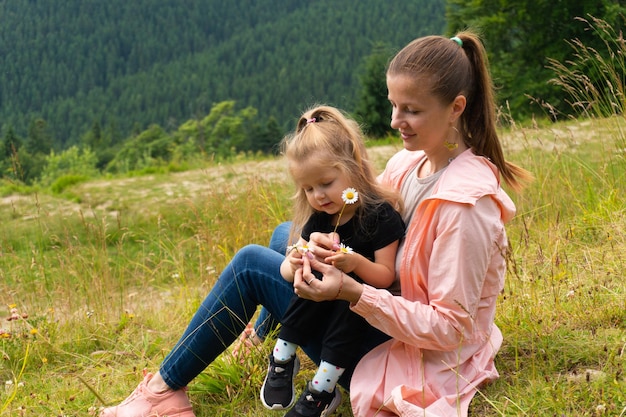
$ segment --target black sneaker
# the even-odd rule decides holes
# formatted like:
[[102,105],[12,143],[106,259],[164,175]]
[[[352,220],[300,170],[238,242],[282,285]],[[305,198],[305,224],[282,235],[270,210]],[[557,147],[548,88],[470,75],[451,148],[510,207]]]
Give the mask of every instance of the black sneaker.
[[337,409],[341,402],[342,398],[341,393],[337,387],[332,394],[325,391],[319,393],[311,391],[310,384],[300,397],[294,407],[285,414],[285,417],[328,417]]
[[260,398],[265,407],[272,410],[280,410],[288,408],[292,406],[295,400],[295,389],[293,383],[294,376],[298,373],[300,365],[298,357],[294,355],[291,360],[285,363],[279,363],[275,362],[273,355],[270,354],[267,374],[261,389]]

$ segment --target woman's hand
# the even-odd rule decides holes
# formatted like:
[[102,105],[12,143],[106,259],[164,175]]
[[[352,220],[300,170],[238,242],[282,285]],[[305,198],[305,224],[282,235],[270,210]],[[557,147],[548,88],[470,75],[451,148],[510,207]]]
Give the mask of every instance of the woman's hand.
[[[303,256],[303,267],[297,270],[294,276],[294,291],[299,297],[319,302],[340,299],[356,303],[359,299],[362,292],[362,285],[344,273],[333,266],[322,262],[318,260],[313,256]],[[313,269],[323,274],[322,280],[317,279],[312,273]]]

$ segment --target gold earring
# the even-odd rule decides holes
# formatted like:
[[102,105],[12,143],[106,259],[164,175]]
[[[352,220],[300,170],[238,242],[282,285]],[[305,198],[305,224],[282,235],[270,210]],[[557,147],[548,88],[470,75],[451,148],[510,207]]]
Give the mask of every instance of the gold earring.
[[[450,151],[452,151],[458,148],[459,144],[455,142],[451,142],[446,139],[444,142],[444,146]],[[460,134],[458,130],[455,126],[452,126],[452,130],[453,128],[457,134],[457,135],[461,135]]]

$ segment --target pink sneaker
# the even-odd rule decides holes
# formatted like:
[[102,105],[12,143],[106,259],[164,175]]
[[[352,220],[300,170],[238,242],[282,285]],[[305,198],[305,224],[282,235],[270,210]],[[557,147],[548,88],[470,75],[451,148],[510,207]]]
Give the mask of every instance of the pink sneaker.
[[117,406],[102,409],[100,413],[100,417],[195,417],[191,405],[184,389],[156,394],[152,392],[147,388],[147,384],[154,375],[151,373],[147,373],[142,381],[133,392],[133,393]]

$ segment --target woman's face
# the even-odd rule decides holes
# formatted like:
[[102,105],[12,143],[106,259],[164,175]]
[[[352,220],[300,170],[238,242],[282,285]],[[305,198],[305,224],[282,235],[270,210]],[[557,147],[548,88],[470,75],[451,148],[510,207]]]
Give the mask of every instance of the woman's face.
[[445,105],[436,97],[430,93],[430,87],[425,80],[418,82],[412,77],[405,75],[387,75],[388,98],[392,106],[391,128],[399,130],[405,149],[412,151],[421,150],[427,152],[440,152],[447,137],[450,133],[453,105]]
[[[297,163],[293,162],[290,165],[290,171],[297,186],[301,188],[305,194],[308,202],[317,211],[322,211],[332,215],[339,213],[344,205],[342,198],[342,194],[345,189],[354,186],[349,182],[349,178],[345,175],[338,168],[329,166],[327,162],[322,159],[315,157],[310,157],[305,160]],[[348,207],[344,211],[344,215],[348,213],[353,205]]]

